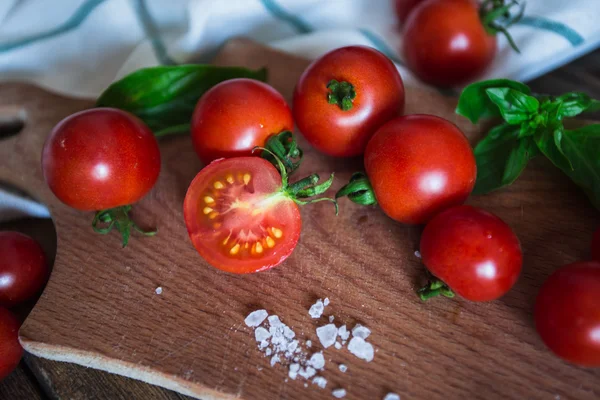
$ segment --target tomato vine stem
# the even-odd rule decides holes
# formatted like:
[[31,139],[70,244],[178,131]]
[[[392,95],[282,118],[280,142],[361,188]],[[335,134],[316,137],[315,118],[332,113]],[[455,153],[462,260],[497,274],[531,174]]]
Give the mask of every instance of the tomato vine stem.
[[[481,5],[479,11],[481,21],[487,33],[491,35],[495,35],[501,33],[506,37],[511,47],[518,53],[520,53],[520,51],[507,29],[519,21],[523,17],[526,1],[510,0],[485,0]],[[510,10],[518,6],[518,11],[514,17]]]
[[342,197],[346,197],[356,204],[365,205],[377,205],[377,200],[371,184],[365,173],[361,172],[357,172],[352,175],[348,184],[342,187],[335,195],[336,199]]
[[[158,230],[146,231],[142,229],[134,222],[130,218],[129,213],[132,207],[131,205],[126,205],[105,210],[101,210],[96,213],[92,222],[92,226],[94,231],[100,234],[108,234],[114,227],[122,236],[122,247],[125,248],[128,244],[132,229],[146,236],[153,236],[157,234]],[[103,224],[105,226],[99,226],[99,224]]]
[[416,291],[422,301],[426,301],[431,298],[436,297],[441,295],[450,298],[456,297],[455,296],[454,292],[443,282],[437,278],[431,276],[429,280],[426,285]]
[[353,85],[345,80],[340,82],[334,79],[329,81],[326,88],[330,91],[327,95],[327,99],[329,104],[337,104],[342,111],[347,111],[352,109],[354,100],[356,96],[356,91]]

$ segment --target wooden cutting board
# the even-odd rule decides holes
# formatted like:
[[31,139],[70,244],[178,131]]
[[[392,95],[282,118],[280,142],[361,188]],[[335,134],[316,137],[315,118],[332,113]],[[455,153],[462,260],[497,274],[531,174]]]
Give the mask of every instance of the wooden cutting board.
[[[90,101],[65,98],[25,84],[1,84],[0,109],[25,119],[23,132],[0,142],[0,180],[20,187],[49,206],[57,229],[58,247],[54,269],[47,288],[21,330],[21,340],[26,350],[36,355],[60,361],[72,362],[132,377],[202,399],[329,399],[333,388],[346,388],[348,399],[379,399],[389,392],[396,392],[404,399],[594,399],[600,392],[600,370],[578,368],[560,361],[547,350],[537,336],[532,322],[532,308],[538,288],[552,271],[563,264],[589,257],[589,245],[593,229],[600,224],[600,215],[579,190],[544,159],[534,161],[515,185],[491,195],[474,197],[468,203],[491,210],[511,225],[521,240],[525,256],[523,274],[513,289],[499,301],[482,304],[471,303],[461,299],[435,299],[423,304],[413,292],[424,282],[423,269],[415,255],[421,228],[399,225],[375,208],[364,208],[342,200],[340,216],[335,217],[329,203],[319,203],[302,208],[303,228],[300,243],[291,257],[279,267],[265,273],[243,276],[228,275],[209,267],[191,246],[183,220],[182,203],[188,185],[201,167],[187,136],[160,140],[163,168],[157,186],[134,209],[134,215],[142,226],[159,227],[159,235],[152,238],[134,236],[126,249],[121,249],[118,233],[100,237],[90,229],[92,214],[77,212],[61,204],[45,186],[40,168],[40,151],[47,134],[61,118],[92,105]],[[326,317],[313,321],[306,312],[316,299],[327,297],[332,301],[324,315],[335,315],[335,323],[351,326],[358,322],[373,330],[369,340],[377,350],[371,364],[356,358],[346,350],[325,349],[327,388],[323,390],[300,379],[285,381],[288,369],[278,364],[274,368],[258,349],[252,331],[242,323],[249,312],[262,307],[277,315],[303,339],[312,339],[314,351],[320,348],[314,329],[327,323]],[[220,65],[268,66],[271,84],[290,99],[294,84],[308,62],[238,39],[225,46],[217,60]],[[407,112],[433,113],[452,119],[474,140],[479,130],[453,114],[454,101],[422,90],[407,88]],[[337,172],[337,190],[361,164],[361,160],[332,159],[317,153],[300,141],[307,153],[300,174]],[[349,366],[345,374],[336,367],[340,362]],[[163,287],[159,296],[154,289]]]

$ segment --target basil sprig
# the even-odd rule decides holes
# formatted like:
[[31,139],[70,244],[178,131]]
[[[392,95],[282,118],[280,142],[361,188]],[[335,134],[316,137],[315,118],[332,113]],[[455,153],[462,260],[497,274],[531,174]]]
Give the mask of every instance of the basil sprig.
[[99,107],[109,107],[118,108],[132,113],[142,119],[157,136],[162,136],[180,131],[189,131],[189,126],[193,111],[198,100],[204,93],[217,84],[228,79],[239,78],[250,78],[266,82],[266,69],[255,70],[239,67],[225,67],[209,65],[179,65],[177,66],[162,66],[141,69],[112,84],[101,95],[95,104]]
[[557,97],[532,95],[528,86],[518,82],[500,79],[480,82],[466,87],[461,94],[456,112],[476,124],[481,118],[499,117],[504,121],[491,129],[485,138],[478,143],[474,150],[478,171],[474,194],[487,193],[513,183],[519,176],[531,159],[541,154],[545,156],[584,190],[596,208],[600,209],[600,124],[594,124],[573,130],[565,129],[562,119],[574,117],[584,112],[600,111],[600,102],[583,93],[568,93]]

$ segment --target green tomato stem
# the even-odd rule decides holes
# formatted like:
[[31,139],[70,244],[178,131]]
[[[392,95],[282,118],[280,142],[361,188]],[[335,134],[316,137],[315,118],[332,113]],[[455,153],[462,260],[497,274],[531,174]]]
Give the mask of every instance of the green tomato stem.
[[450,298],[456,297],[454,293],[445,283],[440,280],[436,278],[431,278],[428,282],[424,287],[420,288],[417,292],[422,301],[426,301],[431,298],[436,297],[441,295]]
[[335,79],[330,81],[327,85],[327,89],[329,89],[327,96],[328,103],[333,104],[337,104],[341,110],[346,111],[350,110],[353,106],[353,102],[356,96],[356,91],[353,85],[347,81],[343,81],[339,82]]
[[[122,236],[122,247],[125,248],[128,244],[132,228],[138,232],[146,236],[153,236],[157,234],[158,230],[146,231],[141,228],[131,220],[129,213],[132,207],[131,205],[122,206],[105,210],[101,210],[96,213],[92,222],[92,227],[94,231],[100,234],[108,234],[114,227]],[[98,226],[100,224],[107,224],[103,227]]]

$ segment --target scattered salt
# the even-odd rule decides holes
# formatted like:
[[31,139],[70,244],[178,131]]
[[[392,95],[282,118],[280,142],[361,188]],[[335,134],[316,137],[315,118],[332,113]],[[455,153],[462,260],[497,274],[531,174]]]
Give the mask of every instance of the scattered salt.
[[384,398],[383,400],[400,400],[400,396],[398,394],[394,393],[388,393]]
[[325,298],[323,302],[324,306],[328,306],[330,303],[330,302],[329,298]]
[[324,348],[327,348],[334,344],[337,336],[338,330],[334,324],[329,324],[324,326],[316,328],[316,332],[319,339]]
[[273,315],[268,317],[268,322],[270,326],[276,328],[282,326],[283,324],[277,315]]
[[346,390],[344,389],[336,389],[332,391],[332,395],[337,398],[342,398],[346,396]]
[[420,259],[422,258],[421,254],[419,250],[416,250],[414,253],[415,256]]
[[261,341],[261,343],[259,345],[259,349],[263,349],[269,346],[269,341],[267,340],[263,340],[265,341]]
[[265,356],[267,356],[267,357],[271,355],[272,354],[272,350],[271,348],[267,348],[265,351]]
[[270,364],[272,368],[276,363],[282,362],[281,361],[280,357],[276,354],[271,359]]
[[308,363],[314,368],[317,369],[321,369],[323,368],[325,364],[325,360],[322,352],[317,352],[319,353],[314,353],[311,357]]
[[308,384],[306,383],[304,383],[304,387],[307,388],[308,386]]
[[293,340],[293,341],[289,343],[287,347],[287,351],[291,352],[295,352],[297,350],[298,346],[298,340]]
[[369,328],[365,327],[360,324],[357,324],[352,330],[352,335],[355,337],[359,337],[363,339],[365,339],[369,336],[371,332]]
[[262,327],[258,327],[255,331],[255,338],[257,342],[261,342],[266,341],[270,336],[271,338],[271,333],[266,329]]
[[163,290],[162,287],[158,286],[160,287],[158,287],[155,289],[155,293],[158,295],[162,294]]
[[313,379],[312,383],[323,389],[326,388],[327,383],[327,379],[323,378],[325,377],[318,376]]
[[340,342],[336,342],[334,346],[335,346],[335,348],[339,350],[340,349],[342,348],[342,344]]
[[372,345],[360,337],[353,337],[350,341],[348,346],[348,350],[355,356],[368,362],[372,361],[374,357],[374,350]]
[[309,310],[309,315],[314,319],[321,317],[322,314],[324,310],[324,306],[323,302],[320,298],[316,303],[311,306]]
[[347,330],[346,325],[342,325],[339,329],[338,327],[338,334],[343,341],[347,340],[349,338],[350,332]]
[[305,344],[306,344],[306,347],[310,348],[312,346],[312,342],[311,340],[307,340]]
[[340,364],[339,366],[339,370],[343,373],[345,373],[347,370],[347,366],[344,364]]
[[334,320],[336,318],[332,315],[330,315],[329,317],[329,321],[331,324]]
[[250,313],[246,318],[244,322],[249,327],[256,327],[260,325],[267,318],[268,314],[266,310],[262,309],[263,310],[257,310]]
[[[295,337],[295,333],[287,326],[284,326],[284,329],[283,334],[286,338],[291,339],[292,339]],[[369,332],[370,334],[370,331]]]
[[308,379],[312,377],[316,374],[316,370],[313,368],[309,366],[305,368],[301,368],[297,374],[306,379]]

